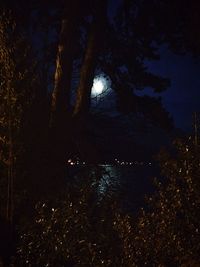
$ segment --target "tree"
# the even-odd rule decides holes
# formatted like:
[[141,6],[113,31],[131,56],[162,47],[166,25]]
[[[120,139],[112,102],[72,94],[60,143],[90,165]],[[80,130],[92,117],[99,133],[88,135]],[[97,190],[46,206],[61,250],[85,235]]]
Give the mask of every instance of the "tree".
[[[153,7],[155,16],[152,24],[157,25],[157,32],[160,37],[159,40],[160,43],[167,44],[169,49],[178,54],[182,55],[187,53],[192,55],[197,58],[199,55],[200,42],[198,30],[197,30],[200,24],[199,16],[198,16],[200,8],[199,1],[193,1],[191,2],[186,0],[184,1],[177,0],[170,4],[169,1],[161,0],[163,1],[154,1],[155,5]],[[147,12],[151,13],[150,8]]]
[[16,162],[18,159],[21,152],[20,144],[21,140],[20,139],[21,135],[25,108],[30,102],[30,97],[31,83],[29,70],[26,67],[28,54],[29,52],[24,39],[18,35],[17,28],[15,23],[12,18],[11,13],[6,12],[1,15],[0,25],[1,29],[0,33],[1,43],[0,50],[0,62],[1,92],[0,90],[1,98],[1,148],[2,146],[1,155],[1,162],[6,167],[8,174],[8,186],[7,193],[8,191],[7,202],[7,219],[12,223],[13,211],[13,187],[15,182],[14,179],[16,171]]
[[[194,144],[194,139],[192,137],[187,141],[176,141],[177,154],[173,156],[163,151],[159,157],[161,164],[161,172],[165,179],[162,183],[157,181],[157,188],[155,194],[148,198],[147,208],[143,209],[137,219],[137,226],[131,223],[131,219],[123,218],[122,223],[117,226],[125,243],[128,244],[129,252],[132,256],[137,266],[191,266],[199,263],[199,226],[199,218],[200,214],[199,209],[199,194],[200,186],[198,178],[199,168],[199,145]],[[124,228],[124,225],[129,225],[128,229]]]
[[[109,188],[106,190],[107,196],[101,193],[98,178],[98,170],[93,173],[88,179],[88,173],[82,172],[80,177],[72,184],[69,183],[67,192],[64,194],[63,198],[53,202],[42,202],[37,204],[36,209],[36,216],[31,223],[26,226],[20,234],[21,238],[18,250],[18,264],[25,266],[39,266],[48,264],[54,266],[70,266],[70,263],[75,266],[117,266],[121,263],[120,250],[120,241],[114,228],[115,214],[117,211],[112,197],[111,199],[109,193]],[[40,239],[37,238],[40,234]]]
[[[83,123],[80,119],[77,123],[77,118],[81,113],[86,115],[89,111],[92,82],[95,74],[103,72],[111,77],[113,85],[113,89],[117,92],[120,109],[127,103],[129,107],[128,111],[149,116],[152,122],[157,120],[157,116],[152,116],[145,111],[143,113],[143,107],[148,106],[150,110],[155,107],[160,110],[167,122],[171,123],[160,101],[155,100],[154,106],[154,98],[144,99],[136,96],[136,90],[141,90],[148,85],[153,88],[158,92],[166,89],[169,84],[167,80],[152,74],[145,66],[145,60],[156,60],[160,58],[157,52],[158,48],[154,43],[160,39],[160,33],[155,22],[157,18],[158,14],[153,11],[161,5],[156,1],[145,3],[139,0],[133,3],[130,1],[123,1],[118,7],[113,19],[110,19],[110,11],[107,1],[93,1],[87,0],[84,4],[80,1],[68,1],[68,5],[62,2],[42,3],[36,0],[31,1],[29,6],[22,0],[17,8],[13,5],[17,19],[24,9],[28,15],[24,14],[23,23],[27,32],[35,35],[32,41],[39,52],[37,55],[37,60],[42,57],[51,62],[49,68],[43,68],[47,63],[41,60],[40,71],[45,82],[49,76],[53,77],[52,72],[55,69],[54,82],[50,81],[44,86],[42,85],[46,83],[41,80],[40,92],[47,92],[53,87],[49,108],[50,120],[48,124],[55,129],[50,131],[54,137],[50,138],[50,143],[55,143],[52,154],[58,155],[65,154],[66,147],[73,150],[77,143],[85,143],[81,147],[90,146],[88,141],[73,139],[80,139],[81,134],[88,135],[89,130],[85,127],[86,130],[79,131],[89,121],[89,117],[85,118]],[[72,103],[71,95],[72,93],[74,72],[78,72],[77,77],[80,81],[76,91],[75,104]],[[44,25],[43,31],[46,37],[41,40],[39,33],[35,31],[40,24]],[[51,50],[51,57],[44,56],[50,48]],[[79,66],[74,68],[77,61]],[[55,49],[57,44],[57,56]],[[152,12],[145,12],[150,9]],[[35,40],[40,40],[39,44]]]
[[106,25],[107,16],[106,11],[107,13],[107,0],[101,1],[96,1],[95,6],[94,4],[93,19],[89,33],[88,40],[84,57],[80,74],[80,80],[79,85],[77,91],[77,97],[74,110],[74,116],[80,116],[80,114],[88,113],[90,105],[90,101],[92,84],[94,78],[96,66],[96,62],[98,57],[100,45],[102,41],[103,35],[103,31]]
[[23,132],[27,117],[26,114],[29,109],[28,107],[31,103],[34,92],[32,87],[35,82],[34,71],[34,64],[31,57],[30,49],[26,40],[25,37],[19,34],[19,29],[14,20],[11,12],[5,10],[1,13],[0,20],[0,78],[1,82],[0,87],[0,143],[1,150],[0,157],[0,167],[1,177],[0,181],[1,199],[0,213],[1,233],[1,247],[2,248],[1,255],[5,262],[8,264],[10,256],[13,252],[14,244],[15,219],[22,199],[22,193],[26,187],[23,179],[25,172],[25,167],[22,168],[24,160],[24,147]]
[[[151,35],[147,34],[141,33],[140,27],[145,24],[144,15],[141,11],[131,20],[132,14],[137,8],[145,9],[139,1],[131,7],[124,17],[124,8],[127,12],[126,1],[119,8],[119,14],[116,15],[116,23],[112,25],[107,16],[108,7],[106,1],[95,1],[87,11],[86,13],[82,12],[81,14],[76,12],[75,16],[81,16],[81,22],[87,19],[88,14],[92,16],[91,20],[83,30],[84,34],[89,37],[85,38],[86,45],[82,43],[81,52],[84,55],[80,69],[79,78],[79,83],[74,107],[72,107],[73,119],[69,119],[71,116],[70,112],[62,117],[60,112],[61,131],[59,130],[59,140],[64,140],[61,137],[61,132],[66,136],[71,136],[70,142],[65,147],[69,147],[72,140],[83,151],[90,147],[92,158],[96,154],[89,144],[87,136],[89,131],[87,126],[88,116],[83,119],[76,118],[88,114],[90,106],[91,89],[94,76],[97,71],[103,71],[109,75],[113,82],[113,87],[117,92],[120,105],[129,105],[129,112],[134,112],[149,117],[152,123],[156,123],[169,129],[172,125],[172,121],[163,107],[160,101],[153,98],[141,98],[136,96],[135,92],[137,89],[141,90],[146,86],[151,86],[158,92],[165,90],[169,84],[167,79],[164,79],[152,74],[144,67],[144,59],[160,59],[156,51],[156,47],[152,45],[152,41],[159,37],[156,34],[156,27],[151,28]],[[75,62],[75,57],[72,58],[73,51],[69,49],[66,42],[63,44],[64,50],[71,54],[67,58],[71,60],[70,69],[67,73],[71,76],[72,66],[72,61]],[[63,104],[56,103],[57,100],[55,86],[54,88],[52,105],[53,104],[67,108],[70,101],[65,102],[62,96]],[[68,86],[63,86],[62,93],[71,91],[69,79],[68,80]],[[66,79],[66,75],[63,68],[59,80]],[[157,109],[164,116],[160,119],[157,115]],[[78,42],[80,39],[80,33],[74,41]],[[146,105],[149,113],[143,109]],[[81,27],[77,22],[76,27]],[[125,66],[126,71],[123,71],[123,66]],[[71,37],[67,40],[73,41]],[[63,129],[68,125],[66,131]],[[57,77],[54,84],[57,84]],[[155,112],[151,111],[153,107]],[[58,147],[58,143],[54,146]]]
[[[67,259],[71,259],[76,266],[95,266],[101,265],[106,266],[145,266],[198,266],[199,262],[199,215],[199,195],[200,185],[198,179],[199,167],[199,145],[194,144],[194,140],[192,137],[187,141],[176,141],[177,154],[171,155],[163,151],[159,157],[162,169],[162,173],[165,178],[162,183],[156,182],[157,188],[154,194],[148,198],[147,206],[140,211],[139,215],[135,218],[130,214],[125,214],[118,209],[116,205],[110,204],[115,202],[112,193],[109,198],[105,197],[101,198],[97,193],[99,189],[98,183],[91,183],[90,178],[86,184],[84,177],[82,185],[79,179],[78,186],[73,190],[71,188],[69,193],[63,202],[59,202],[58,206],[45,203],[37,207],[37,217],[31,228],[22,235],[22,241],[19,253],[23,259],[34,265],[37,259],[37,264],[47,264],[47,259],[55,264],[58,259],[62,259],[62,264],[66,263]],[[43,238],[38,241],[38,234]],[[54,246],[49,246],[49,241]],[[109,193],[109,189],[105,193]]]
[[56,123],[63,124],[63,120],[69,111],[70,109],[70,97],[72,74],[73,68],[74,50],[74,46],[78,22],[79,20],[79,13],[77,14],[78,1],[76,0],[65,5],[64,11],[60,33],[56,63],[55,77],[53,93],[52,92],[51,114],[50,123],[51,127]]

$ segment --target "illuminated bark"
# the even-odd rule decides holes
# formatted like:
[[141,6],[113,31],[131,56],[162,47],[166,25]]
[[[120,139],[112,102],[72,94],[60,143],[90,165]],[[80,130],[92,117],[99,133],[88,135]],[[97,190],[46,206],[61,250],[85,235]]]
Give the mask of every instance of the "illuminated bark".
[[70,103],[70,94],[71,80],[73,65],[73,51],[75,38],[75,34],[77,22],[77,16],[76,11],[77,13],[78,0],[74,0],[69,4],[65,7],[64,14],[61,26],[60,38],[58,46],[55,75],[54,88],[52,95],[51,112],[50,123],[50,127],[54,127],[59,121],[63,124],[63,118],[66,113],[69,109]]

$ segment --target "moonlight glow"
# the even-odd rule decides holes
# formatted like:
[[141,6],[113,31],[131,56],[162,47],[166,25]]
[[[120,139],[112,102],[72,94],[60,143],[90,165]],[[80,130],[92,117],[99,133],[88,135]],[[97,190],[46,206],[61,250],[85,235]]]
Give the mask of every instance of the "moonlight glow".
[[93,81],[92,94],[93,97],[96,97],[102,94],[108,89],[109,85],[108,84],[108,80],[102,75],[98,75],[100,76],[96,76]]
[[96,80],[98,81],[94,81],[93,88],[94,95],[95,94],[101,94],[103,92],[104,86],[101,80]]

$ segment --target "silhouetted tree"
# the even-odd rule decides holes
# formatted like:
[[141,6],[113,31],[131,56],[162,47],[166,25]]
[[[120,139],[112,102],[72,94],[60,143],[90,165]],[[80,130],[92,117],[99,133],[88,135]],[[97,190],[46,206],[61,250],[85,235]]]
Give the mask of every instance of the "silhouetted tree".
[[8,200],[7,215],[8,219],[12,221],[13,211],[13,187],[15,183],[14,178],[17,170],[16,167],[16,163],[19,159],[22,152],[22,131],[24,123],[23,119],[25,118],[25,110],[28,111],[28,106],[31,102],[31,91],[34,79],[27,66],[31,61],[29,52],[29,48],[24,38],[20,36],[16,25],[12,17],[11,13],[5,11],[1,16],[0,26],[1,28],[0,36],[1,40],[0,49],[0,65],[1,87],[0,95],[1,93],[1,148],[2,146],[1,155],[1,161],[8,171]]
[[159,157],[161,164],[161,172],[165,179],[162,183],[158,181],[156,183],[157,186],[155,194],[148,198],[148,205],[146,209],[142,209],[136,222],[131,221],[128,217],[120,218],[117,226],[131,259],[139,266],[192,266],[199,263],[199,243],[200,239],[199,234],[199,218],[200,214],[199,207],[199,194],[200,186],[198,178],[199,167],[199,145],[194,145],[194,138],[187,141],[176,141],[177,154],[173,156],[163,151]]
[[[18,255],[20,258],[19,264],[26,266],[36,266],[49,264],[55,266],[63,266],[69,262],[73,262],[75,266],[116,266],[121,263],[120,252],[120,241],[113,227],[115,219],[115,213],[117,210],[114,206],[115,201],[109,196],[109,187],[106,191],[108,194],[107,196],[101,193],[101,185],[97,177],[96,171],[89,178],[87,173],[81,172],[82,178],[78,177],[77,182],[69,184],[68,191],[64,196],[64,199],[60,199],[59,201],[38,203],[36,209],[36,216],[31,224],[27,225],[20,235],[21,237],[20,245],[18,249]],[[36,238],[39,234],[40,239]]]
[[0,207],[1,233],[1,242],[0,246],[5,248],[1,250],[0,254],[5,264],[8,264],[15,245],[14,242],[15,218],[19,211],[19,207],[21,202],[23,193],[26,188],[23,178],[26,171],[26,166],[22,163],[24,160],[24,151],[25,147],[23,137],[23,132],[26,119],[26,112],[28,112],[34,93],[33,86],[35,77],[33,72],[34,64],[31,57],[30,48],[24,37],[19,33],[19,29],[14,20],[11,12],[5,10],[1,13],[0,20],[0,78],[1,82],[0,87],[0,145],[1,149],[0,156],[0,170],[1,174],[0,185],[0,195],[1,203]]
[[62,120],[67,118],[67,114],[70,110],[70,106],[71,84],[73,67],[74,55],[74,46],[77,28],[79,20],[79,15],[78,11],[80,10],[77,0],[71,1],[65,4],[61,26],[58,48],[56,63],[54,87],[52,95],[51,112],[50,124],[51,128],[55,124],[62,124],[65,122]]
[[80,76],[80,80],[79,85],[77,91],[77,97],[75,105],[74,114],[76,116],[80,116],[83,112],[83,114],[88,112],[90,106],[91,90],[94,77],[95,73],[96,63],[99,53],[99,48],[103,42],[103,32],[106,26],[107,16],[107,0],[101,1],[96,1],[94,6],[93,17],[93,21],[92,21],[85,52],[84,58],[81,69]]

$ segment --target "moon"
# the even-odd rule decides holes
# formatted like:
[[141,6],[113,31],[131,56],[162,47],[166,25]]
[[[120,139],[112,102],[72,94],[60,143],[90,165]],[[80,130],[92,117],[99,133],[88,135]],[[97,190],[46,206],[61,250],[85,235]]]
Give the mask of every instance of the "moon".
[[108,83],[107,79],[103,76],[98,76],[94,78],[93,83],[92,89],[91,91],[92,97],[97,97],[105,92],[108,87]]
[[94,81],[93,87],[92,91],[94,92],[92,93],[97,95],[102,93],[104,88],[104,86],[101,80],[96,80],[98,81]]

